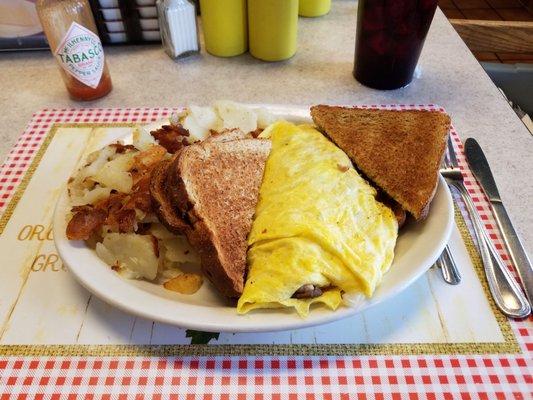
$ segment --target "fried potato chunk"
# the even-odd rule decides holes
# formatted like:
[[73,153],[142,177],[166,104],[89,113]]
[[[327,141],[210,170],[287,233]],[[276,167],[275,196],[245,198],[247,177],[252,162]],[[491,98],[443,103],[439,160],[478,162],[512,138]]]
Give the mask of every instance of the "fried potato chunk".
[[201,275],[190,273],[183,273],[175,277],[164,283],[164,287],[168,290],[174,291],[179,293],[184,294],[190,295],[195,293],[199,290],[203,283],[203,279]]

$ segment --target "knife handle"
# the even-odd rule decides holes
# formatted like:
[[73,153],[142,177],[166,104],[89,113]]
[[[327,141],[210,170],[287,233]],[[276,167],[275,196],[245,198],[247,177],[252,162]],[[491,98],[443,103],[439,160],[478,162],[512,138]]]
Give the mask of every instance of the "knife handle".
[[487,281],[494,300],[499,309],[506,315],[512,318],[523,318],[530,314],[531,310],[530,304],[497,252],[488,237],[481,220],[477,213],[476,208],[465,187],[461,184],[456,184],[455,186],[458,190],[467,208],[472,221],[474,232],[486,274]]
[[518,235],[515,230],[507,213],[505,208],[502,203],[495,202],[491,204],[496,221],[508,250],[512,261],[524,286],[525,292],[529,300],[530,304],[533,304],[533,269],[531,263]]

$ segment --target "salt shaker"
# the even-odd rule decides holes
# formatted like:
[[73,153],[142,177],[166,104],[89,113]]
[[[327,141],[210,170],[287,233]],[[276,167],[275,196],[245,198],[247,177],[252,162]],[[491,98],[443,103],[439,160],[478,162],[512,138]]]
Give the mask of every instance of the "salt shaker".
[[173,59],[180,58],[199,52],[200,48],[196,18],[195,5],[188,0],[157,0],[157,8],[161,35],[163,46],[167,54]]

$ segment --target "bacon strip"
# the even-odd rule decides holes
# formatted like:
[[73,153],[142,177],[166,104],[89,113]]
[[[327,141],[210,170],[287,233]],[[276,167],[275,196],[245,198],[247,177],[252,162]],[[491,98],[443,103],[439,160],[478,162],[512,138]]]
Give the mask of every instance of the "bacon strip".
[[125,206],[127,208],[135,208],[147,213],[154,212],[153,208],[152,201],[150,193],[150,186],[151,170],[150,173],[144,174],[142,178],[133,186],[132,193],[128,201]]
[[[150,190],[150,181],[152,170],[167,155],[164,147],[155,145],[135,155],[134,160],[134,165],[131,171],[134,184],[131,193],[123,193],[112,191],[109,197],[100,201],[93,205],[74,206],[71,211],[74,215],[67,227],[67,237],[71,240],[87,240],[104,226],[108,226],[112,232],[131,233],[139,229],[136,209],[148,215],[154,212]],[[127,152],[131,150],[136,150],[132,145],[111,144],[118,153]]]
[[250,132],[250,134],[253,138],[257,138],[263,131],[265,129],[259,128],[258,128],[255,130]]
[[116,152],[116,153],[121,154],[128,152],[130,150],[137,150],[132,144],[125,145],[121,143],[117,142],[109,145],[111,147],[115,148]]
[[122,209],[117,213],[115,217],[118,224],[118,231],[121,233],[129,233],[134,231],[136,219],[136,215],[135,210],[131,209]]
[[69,222],[67,226],[66,232],[68,240],[88,240],[105,222],[108,213],[101,209],[96,209],[89,207],[84,207],[76,212],[73,217]]
[[169,153],[173,154],[183,147],[189,144],[187,138],[189,135],[189,131],[180,125],[163,125],[161,128],[151,132],[150,133],[158,142],[161,146],[163,146]]

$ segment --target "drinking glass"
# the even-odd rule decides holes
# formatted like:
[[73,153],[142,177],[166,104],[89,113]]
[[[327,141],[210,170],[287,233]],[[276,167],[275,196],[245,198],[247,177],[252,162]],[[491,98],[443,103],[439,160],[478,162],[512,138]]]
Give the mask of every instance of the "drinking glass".
[[358,0],[358,7],[356,45],[354,67],[354,77],[365,86],[378,89],[396,89],[406,86],[411,82],[415,68],[436,9],[438,0]]

